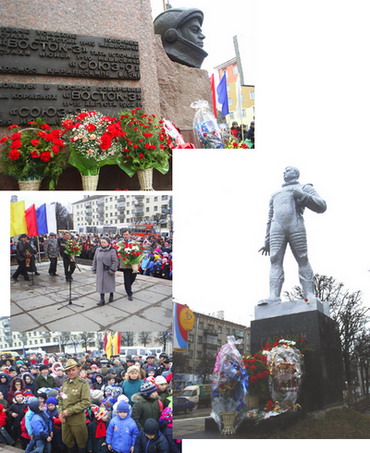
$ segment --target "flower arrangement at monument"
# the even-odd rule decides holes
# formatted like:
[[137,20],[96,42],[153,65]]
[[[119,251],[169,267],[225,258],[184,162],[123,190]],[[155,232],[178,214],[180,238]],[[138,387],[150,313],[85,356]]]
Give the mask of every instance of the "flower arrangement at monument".
[[211,111],[208,102],[204,100],[199,100],[192,103],[190,106],[196,110],[193,121],[193,127],[194,133],[198,138],[202,148],[211,149],[215,149],[224,148],[221,131],[219,127],[216,119],[214,115]]
[[271,394],[273,401],[278,401],[281,406],[287,409],[294,409],[299,393],[302,381],[303,371],[303,355],[300,350],[296,347],[296,342],[283,339],[278,339],[270,350],[266,350],[267,362],[270,371],[269,384]]
[[[253,355],[250,355],[246,357],[243,357],[242,362],[249,376],[249,380],[248,395],[252,395],[262,399],[266,399],[269,395],[268,386],[268,380],[270,373],[267,364],[267,356],[259,352]],[[259,401],[255,400],[257,406]]]
[[121,267],[127,265],[131,266],[134,272],[138,272],[138,268],[141,261],[144,257],[143,249],[142,245],[134,241],[127,242],[123,240],[119,240],[116,244],[115,248],[117,249],[117,255],[120,261]]
[[49,178],[49,189],[55,189],[59,178],[67,163],[66,148],[65,141],[61,138],[62,134],[61,129],[53,128],[39,117],[35,120],[28,123],[29,127],[22,128],[15,124],[8,127],[9,133],[10,134],[0,139],[1,149],[1,166],[3,171],[7,174],[17,179],[21,190],[37,190],[43,178]]
[[167,133],[164,127],[164,121],[157,119],[156,114],[149,115],[141,112],[141,108],[137,108],[129,112],[121,112],[120,117],[120,124],[125,133],[120,139],[122,150],[120,158],[117,162],[120,168],[124,171],[131,177],[137,172],[140,184],[142,190],[152,190],[152,177],[153,169],[154,169],[165,175],[169,170],[169,159],[174,146],[171,138]]
[[111,165],[116,163],[123,147],[119,143],[120,138],[126,135],[116,117],[107,116],[95,111],[83,111],[76,115],[69,115],[62,119],[63,135],[67,142],[68,140],[70,150],[69,163],[78,169],[82,177],[83,185],[84,190],[95,190],[98,184],[99,172],[100,168],[105,165]]
[[230,149],[251,149],[253,146],[252,142],[248,141],[250,140],[245,140],[242,142],[240,142],[232,138],[229,138],[226,143],[225,148]]
[[237,428],[243,420],[245,416],[245,407],[244,398],[247,392],[248,384],[248,376],[242,364],[242,357],[236,347],[236,342],[233,336],[227,338],[229,342],[221,347],[217,356],[214,369],[214,376],[212,390],[212,409],[211,416],[216,422],[222,434],[234,434]]
[[82,248],[81,244],[78,243],[76,239],[71,238],[65,242],[65,253],[71,257],[80,256],[82,252]]

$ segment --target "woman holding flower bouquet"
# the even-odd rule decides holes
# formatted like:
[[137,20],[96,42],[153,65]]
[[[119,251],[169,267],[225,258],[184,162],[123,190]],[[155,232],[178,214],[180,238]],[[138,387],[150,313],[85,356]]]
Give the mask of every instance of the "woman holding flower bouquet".
[[118,259],[116,250],[111,246],[109,237],[103,236],[100,240],[100,246],[96,249],[93,261],[92,269],[93,273],[96,273],[96,290],[100,295],[100,302],[96,305],[101,306],[105,305],[105,292],[110,294],[108,302],[112,302],[115,289],[115,273],[118,268]]

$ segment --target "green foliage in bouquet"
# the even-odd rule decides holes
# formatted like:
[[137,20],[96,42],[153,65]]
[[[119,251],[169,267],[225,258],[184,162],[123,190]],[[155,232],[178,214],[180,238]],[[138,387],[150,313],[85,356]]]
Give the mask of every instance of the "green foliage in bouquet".
[[49,179],[49,189],[55,189],[59,178],[67,163],[67,155],[65,143],[62,137],[62,129],[53,128],[40,118],[36,118],[36,120],[28,123],[29,127],[22,128],[15,124],[7,127],[11,134],[0,139],[1,148],[0,155],[0,160],[1,170],[5,173],[19,180],[41,180],[47,176]]
[[131,177],[139,170],[153,168],[164,174],[169,171],[169,160],[173,146],[172,140],[167,134],[163,126],[164,121],[158,120],[154,114],[150,115],[142,113],[140,107],[129,112],[120,112],[120,122],[125,135],[120,137],[119,140],[122,146],[122,152],[120,158],[117,162],[120,168],[124,171]]
[[101,166],[116,164],[121,154],[122,147],[118,141],[119,137],[124,137],[125,135],[117,118],[107,116],[95,111],[84,111],[76,115],[68,115],[62,120],[63,136],[68,143],[71,151],[69,158],[69,163],[78,169],[81,175],[97,175]]

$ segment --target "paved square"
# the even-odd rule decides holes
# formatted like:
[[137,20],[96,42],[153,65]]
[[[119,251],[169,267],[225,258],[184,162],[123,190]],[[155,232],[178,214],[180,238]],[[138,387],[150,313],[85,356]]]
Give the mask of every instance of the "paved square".
[[[123,284],[123,275],[118,271],[116,275],[116,289],[113,302],[101,307],[97,306],[100,296],[95,291],[95,279],[91,274],[91,266],[78,264],[80,271],[76,268],[71,286],[65,281],[62,264],[58,262],[58,277],[52,277],[48,275],[48,262],[37,265],[40,276],[34,276],[33,281],[26,282],[21,275],[17,282],[11,282],[11,326],[14,331],[40,330],[49,331],[143,331],[147,330],[162,331],[170,329],[172,321],[172,281],[139,275],[133,285],[133,301],[128,301]],[[12,266],[12,274],[16,267]]]

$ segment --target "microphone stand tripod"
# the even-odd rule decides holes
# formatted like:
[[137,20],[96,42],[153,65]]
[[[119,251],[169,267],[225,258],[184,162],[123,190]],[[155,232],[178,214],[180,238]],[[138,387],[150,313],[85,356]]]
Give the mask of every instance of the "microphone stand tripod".
[[[70,277],[68,281],[69,283],[69,292],[68,303],[58,308],[58,310],[59,310],[68,306],[73,305],[83,308],[84,306],[77,304],[76,304],[71,301],[78,299],[78,297],[76,297],[72,298],[72,277]],[[76,266],[81,273],[81,270],[78,265],[72,257],[71,256],[71,261],[74,262],[75,262]]]

